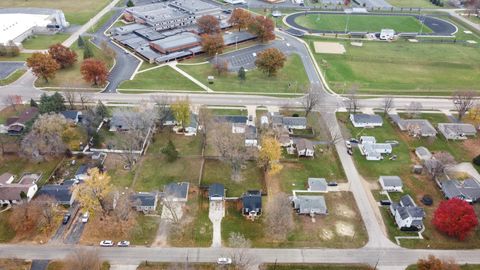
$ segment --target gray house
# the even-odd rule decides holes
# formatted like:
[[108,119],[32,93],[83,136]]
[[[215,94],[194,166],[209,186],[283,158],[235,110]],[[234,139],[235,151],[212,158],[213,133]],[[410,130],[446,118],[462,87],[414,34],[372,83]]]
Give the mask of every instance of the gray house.
[[242,212],[244,216],[247,216],[251,218],[254,218],[262,214],[262,200],[261,191],[257,190],[250,190],[243,194],[242,199]]
[[324,196],[314,196],[300,195],[302,196],[297,196],[292,199],[293,208],[295,209],[298,214],[312,215],[319,214],[326,215],[328,212]]
[[76,195],[73,191],[74,186],[79,182],[76,180],[67,180],[61,185],[46,185],[42,186],[40,190],[37,193],[37,197],[44,195],[50,197],[55,200],[56,203],[60,205],[70,206],[74,203]]
[[300,156],[307,157],[314,157],[315,151],[315,150],[314,146],[312,142],[306,139],[301,139],[297,141],[296,146],[297,154],[300,158]]
[[381,127],[383,124],[383,120],[381,116],[374,114],[350,114],[350,119],[354,127],[360,128],[369,127]]
[[424,119],[399,119],[396,123],[401,131],[407,131],[411,136],[416,137],[433,137],[437,135],[437,131],[429,121]]
[[328,186],[327,182],[325,178],[308,178],[308,191],[317,192],[328,192]]
[[209,200],[212,201],[220,201],[224,200],[225,196],[225,188],[223,184],[215,183],[210,185],[208,190]]
[[442,191],[447,199],[458,198],[465,201],[469,203],[473,203],[477,202],[480,198],[480,183],[473,179],[467,179],[463,181],[455,180],[447,180],[440,183]]
[[403,183],[400,177],[398,176],[380,176],[379,178],[379,182],[383,190],[389,192],[403,192]]
[[171,183],[167,184],[164,188],[164,192],[163,193],[164,199],[168,199],[172,201],[186,202],[188,199],[189,183],[187,182],[180,182],[178,183]]
[[140,211],[146,213],[155,211],[157,206],[158,200],[158,196],[157,192],[139,192],[133,195],[132,195],[131,199],[137,211]]
[[439,123],[438,125],[438,129],[447,140],[464,140],[468,137],[476,136],[477,132],[476,128],[472,124],[458,123]]
[[431,153],[426,147],[420,146],[421,147],[417,147],[415,151],[416,156],[422,161],[428,160],[432,158],[434,156]]
[[307,119],[304,117],[283,117],[282,123],[283,121],[283,126],[289,129],[306,129],[307,127]]

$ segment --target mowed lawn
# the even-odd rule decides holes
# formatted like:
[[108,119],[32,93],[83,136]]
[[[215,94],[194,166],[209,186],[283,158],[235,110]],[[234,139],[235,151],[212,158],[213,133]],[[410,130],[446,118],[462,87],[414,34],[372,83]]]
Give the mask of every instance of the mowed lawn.
[[[347,52],[343,55],[314,54],[317,62],[325,73],[329,84],[337,93],[344,93],[356,85],[359,93],[368,94],[425,95],[448,95],[457,90],[473,90],[480,91],[480,56],[478,46],[469,46],[458,44],[409,43],[405,41],[397,41],[392,43],[380,42],[363,42],[363,47],[356,47],[347,42],[343,42]],[[307,39],[313,51],[314,39]]]
[[28,7],[47,8],[60,9],[65,13],[66,19],[70,24],[74,24],[81,25],[85,23],[107,5],[111,1],[107,0],[82,0],[81,2],[77,1],[67,0],[30,0],[26,1],[12,0],[2,0],[0,3],[0,8],[15,8]]
[[66,40],[69,36],[69,34],[59,33],[58,34],[52,35],[39,35],[33,36],[27,39],[23,42],[23,46],[25,49],[40,50],[47,49],[52,45],[59,43],[61,43]]
[[[289,56],[284,66],[276,76],[269,77],[257,69],[246,71],[246,80],[242,82],[239,80],[236,72],[232,72],[225,75],[218,76],[210,63],[201,65],[179,65],[180,68],[191,75],[204,84],[216,91],[229,92],[246,92],[269,93],[294,93],[301,94],[305,85],[307,85],[309,81],[301,60],[298,55],[294,54]],[[208,84],[207,76],[213,75],[215,79],[213,84]]]
[[433,5],[430,1],[426,0],[387,0],[387,2],[396,7],[398,7],[403,8],[401,7],[408,8],[438,8],[437,6]]
[[[392,16],[370,15],[350,15],[349,17],[343,14],[309,14],[305,16],[300,16],[295,19],[295,22],[302,26],[315,30],[334,31],[345,31],[348,22],[347,32],[351,31],[358,32],[379,32],[383,29],[393,29],[397,32],[419,32],[421,25],[420,21],[412,16]],[[431,31],[428,27],[424,26],[422,31],[429,34]]]
[[123,82],[119,87],[121,89],[120,92],[144,92],[149,90],[160,91],[174,90],[197,91],[204,91],[200,87],[185,77],[169,66],[165,66],[137,74],[136,75],[133,80]]

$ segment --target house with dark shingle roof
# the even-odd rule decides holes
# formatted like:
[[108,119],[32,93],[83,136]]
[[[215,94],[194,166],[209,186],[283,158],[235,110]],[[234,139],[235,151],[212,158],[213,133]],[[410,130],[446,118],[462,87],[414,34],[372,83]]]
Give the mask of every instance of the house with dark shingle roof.
[[307,127],[307,119],[304,117],[283,117],[282,122],[284,127],[285,127],[289,129],[306,129]]
[[254,218],[262,214],[262,198],[261,191],[257,190],[250,190],[243,194],[242,199],[242,212],[244,216],[247,216],[251,218]]
[[314,195],[298,195],[292,199],[293,207],[298,214],[312,215],[319,214],[326,215],[328,212],[324,196]]
[[158,196],[157,192],[140,192],[136,193],[131,196],[131,200],[136,210],[137,211],[146,213],[155,211],[157,206],[158,200]]
[[421,230],[423,227],[423,218],[425,217],[425,213],[424,209],[417,206],[413,200],[410,195],[405,195],[400,198],[399,203],[392,203],[390,206],[390,211],[394,218],[397,225],[400,230]]
[[448,180],[440,182],[441,189],[447,199],[458,198],[465,201],[469,203],[473,203],[477,202],[480,198],[480,183],[473,179],[467,179],[462,181],[458,180]]
[[209,200],[212,201],[219,201],[224,200],[225,196],[225,188],[223,184],[215,183],[210,185],[208,190]]
[[162,195],[164,199],[169,199],[167,200],[173,201],[186,202],[188,199],[189,183],[187,182],[175,182],[167,184],[164,188],[164,191]]
[[300,157],[300,156],[309,157],[314,157],[315,151],[315,150],[314,146],[312,142],[306,139],[299,139],[296,144],[297,155]]
[[62,205],[71,206],[75,200],[76,195],[73,191],[74,186],[78,183],[74,180],[69,180],[60,185],[45,185],[41,187],[37,194],[37,197],[44,195],[50,197],[55,200],[57,204]]
[[354,127],[360,128],[371,127],[381,127],[383,124],[383,120],[381,116],[374,114],[350,114],[350,119]]
[[6,121],[7,130],[9,135],[18,135],[25,129],[26,125],[28,122],[33,120],[38,114],[39,113],[38,108],[34,107],[31,107],[26,110],[22,112],[19,116],[13,117],[8,118]]
[[64,116],[67,120],[72,121],[76,124],[81,121],[82,113],[81,111],[73,110],[64,110],[66,111],[61,111],[60,114]]

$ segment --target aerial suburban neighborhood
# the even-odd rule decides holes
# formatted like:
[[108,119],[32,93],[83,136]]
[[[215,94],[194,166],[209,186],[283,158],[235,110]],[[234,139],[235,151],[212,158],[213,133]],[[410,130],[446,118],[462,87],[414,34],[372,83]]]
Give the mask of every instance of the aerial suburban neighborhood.
[[328,270],[480,270],[480,0],[42,0],[0,0],[0,270],[165,270],[170,269],[301,270],[305,269]]

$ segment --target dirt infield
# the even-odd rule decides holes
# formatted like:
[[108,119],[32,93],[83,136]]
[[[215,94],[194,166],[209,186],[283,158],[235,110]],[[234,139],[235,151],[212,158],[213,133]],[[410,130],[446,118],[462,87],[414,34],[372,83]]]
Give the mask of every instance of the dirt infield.
[[331,54],[343,54],[346,52],[345,48],[342,44],[335,42],[314,42],[314,46],[315,50],[316,53]]

